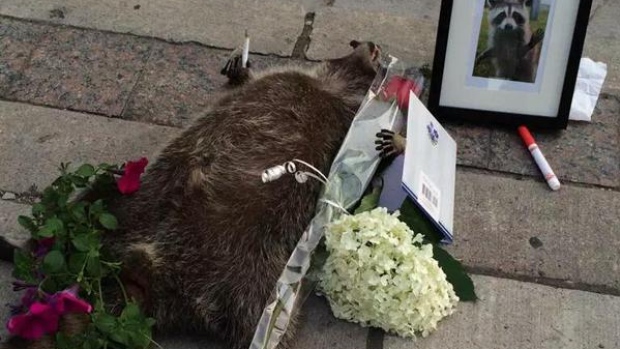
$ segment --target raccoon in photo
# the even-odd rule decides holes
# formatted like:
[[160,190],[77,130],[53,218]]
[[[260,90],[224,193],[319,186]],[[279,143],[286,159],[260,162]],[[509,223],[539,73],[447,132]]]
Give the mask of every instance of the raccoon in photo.
[[533,83],[536,77],[540,50],[539,44],[542,40],[542,31],[533,36],[530,24],[530,12],[525,0],[485,0],[488,8],[488,38],[487,49],[479,60],[486,56],[491,59],[494,70],[494,77],[513,81]]

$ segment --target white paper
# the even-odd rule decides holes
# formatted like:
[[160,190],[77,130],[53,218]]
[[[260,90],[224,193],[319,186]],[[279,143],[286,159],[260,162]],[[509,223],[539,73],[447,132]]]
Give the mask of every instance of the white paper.
[[405,190],[430,219],[444,236],[444,242],[450,243],[453,239],[453,222],[455,189],[457,146],[455,141],[415,95],[410,93],[407,129],[407,136],[402,183]]
[[584,57],[581,60],[569,117],[570,120],[583,121],[590,121],[600,94],[607,72],[607,64],[600,62],[594,62],[591,58]]

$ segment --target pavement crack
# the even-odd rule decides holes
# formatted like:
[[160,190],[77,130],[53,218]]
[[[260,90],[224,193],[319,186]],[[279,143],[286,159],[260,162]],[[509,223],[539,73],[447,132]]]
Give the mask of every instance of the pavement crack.
[[305,59],[307,50],[311,41],[311,37],[315,16],[315,12],[310,12],[305,15],[304,22],[304,26],[300,35],[297,39],[292,54],[292,58],[297,59]]
[[546,277],[538,277],[527,275],[514,273],[510,273],[492,268],[475,266],[464,266],[468,274],[487,276],[492,277],[536,284],[552,287],[560,289],[565,289],[581,291],[614,296],[620,296],[620,289],[604,285],[591,284],[563,279],[558,279]]
[[156,44],[153,40],[148,44],[150,44],[149,49],[143,64],[138,74],[135,82],[128,94],[121,111],[117,117],[122,118],[124,117],[128,106],[133,96],[136,89],[143,78],[144,72],[151,58],[154,48]]

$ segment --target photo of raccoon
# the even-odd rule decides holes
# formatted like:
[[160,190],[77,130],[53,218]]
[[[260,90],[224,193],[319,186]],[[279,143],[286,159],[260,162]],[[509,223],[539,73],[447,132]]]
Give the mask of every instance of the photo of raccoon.
[[478,40],[473,76],[487,78],[492,78],[527,83],[535,83],[545,31],[550,14],[551,5],[553,0],[481,0],[485,2]]

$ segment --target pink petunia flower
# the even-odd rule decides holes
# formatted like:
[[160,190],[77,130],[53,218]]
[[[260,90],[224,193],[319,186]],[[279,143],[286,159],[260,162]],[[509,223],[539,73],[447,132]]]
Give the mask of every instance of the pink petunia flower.
[[61,316],[68,313],[88,313],[92,312],[93,308],[89,303],[81,299],[77,295],[77,287],[75,286],[71,288],[57,293],[50,297],[49,303],[53,306],[57,313]]
[[14,316],[8,321],[7,328],[11,334],[16,335],[29,340],[36,340],[47,334],[55,333],[58,329],[59,316],[55,309],[48,304],[37,302],[31,304],[27,313]]
[[27,312],[13,316],[8,322],[7,327],[10,333],[21,337],[25,339],[34,340],[41,338],[43,335],[55,333],[58,329],[58,323],[61,316],[71,313],[91,313],[93,309],[92,305],[77,296],[78,288],[79,287],[75,286],[68,289],[58,292],[50,296],[46,294],[42,302],[36,300],[37,289],[32,288],[27,290],[26,293],[22,299],[22,303],[18,310],[23,311],[27,308]]
[[125,195],[130,194],[138,190],[140,186],[140,176],[144,171],[148,163],[148,159],[143,157],[137,161],[133,162],[129,161],[125,164],[124,173],[121,177],[117,182],[117,186],[120,192]]
[[35,256],[37,257],[41,257],[45,255],[51,249],[55,242],[55,237],[48,237],[42,239],[37,242],[37,246],[34,252]]

